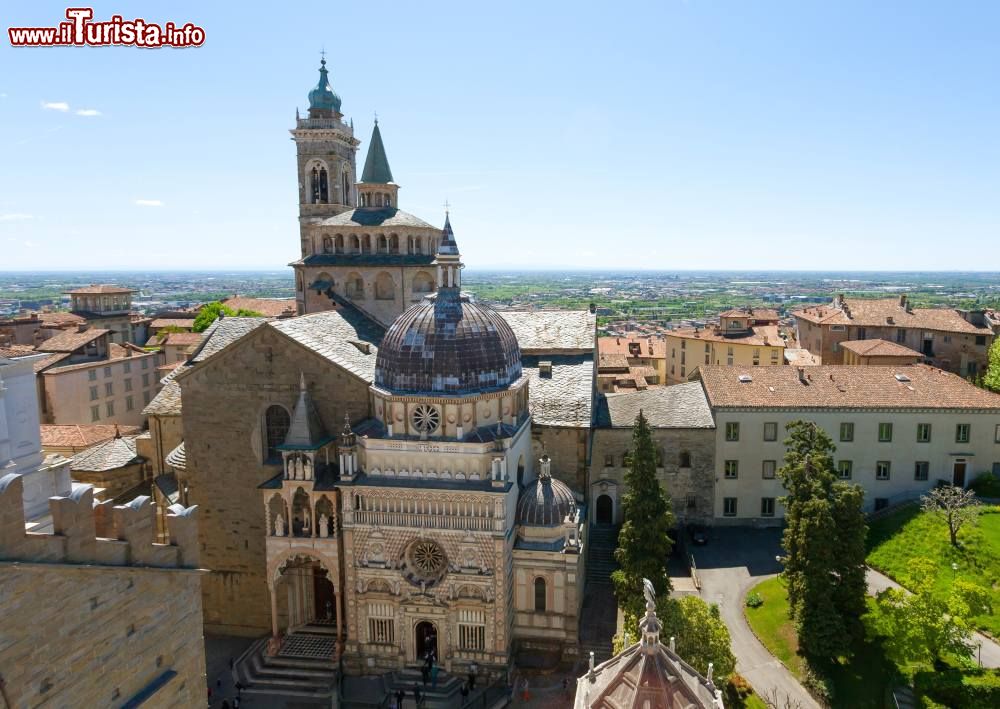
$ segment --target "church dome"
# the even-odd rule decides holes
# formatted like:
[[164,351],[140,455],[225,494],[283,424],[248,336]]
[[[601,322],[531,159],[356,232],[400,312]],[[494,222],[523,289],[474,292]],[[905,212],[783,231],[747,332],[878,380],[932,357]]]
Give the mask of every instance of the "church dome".
[[535,526],[559,526],[567,516],[575,512],[577,506],[575,497],[571,489],[564,482],[547,475],[543,475],[522,491],[519,497],[516,513],[517,524]]
[[473,302],[456,288],[443,288],[402,313],[388,330],[378,350],[375,367],[375,385],[392,393],[470,394],[506,388],[522,377],[521,354],[517,340],[507,321],[491,308]]
[[322,59],[321,62],[319,82],[315,88],[309,92],[309,109],[316,110],[332,111],[340,114],[341,104],[341,99],[333,90],[328,78],[325,59]]

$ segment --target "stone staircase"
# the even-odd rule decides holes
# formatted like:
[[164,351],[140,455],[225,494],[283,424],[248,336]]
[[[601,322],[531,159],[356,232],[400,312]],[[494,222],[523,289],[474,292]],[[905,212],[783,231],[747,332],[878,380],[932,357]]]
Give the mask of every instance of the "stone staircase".
[[460,692],[464,679],[458,676],[446,673],[443,669],[439,670],[436,687],[432,688],[430,681],[425,687],[422,678],[422,674],[418,668],[406,668],[382,675],[387,697],[401,688],[405,693],[404,709],[414,705],[413,687],[419,687],[424,699],[422,706],[428,709],[459,709],[462,705]]
[[[244,686],[243,693],[251,695],[277,695],[319,699],[328,699],[335,694],[338,677],[336,665],[329,659],[332,655],[332,639],[328,636],[305,637],[297,633],[290,636],[291,645],[289,654],[282,653],[275,656],[269,656],[266,651],[267,637],[253,644],[235,664],[236,679]],[[329,646],[331,652],[323,654]]]
[[591,526],[589,530],[587,556],[586,583],[580,625],[580,642],[583,659],[589,660],[589,653],[593,650],[597,664],[611,658],[612,640],[617,624],[617,606],[610,577],[612,572],[618,568],[614,558],[619,528],[615,526]]

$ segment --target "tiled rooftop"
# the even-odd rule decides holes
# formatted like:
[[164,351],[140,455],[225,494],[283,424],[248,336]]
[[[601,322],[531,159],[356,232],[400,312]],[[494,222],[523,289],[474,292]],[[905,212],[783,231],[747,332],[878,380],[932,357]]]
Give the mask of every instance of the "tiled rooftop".
[[102,472],[123,467],[140,461],[141,457],[136,452],[135,436],[119,436],[95,445],[73,456],[71,460],[71,470],[83,472]]
[[320,220],[319,223],[325,226],[333,227],[340,226],[349,228],[368,227],[414,227],[432,229],[438,232],[438,227],[435,227],[413,215],[402,210],[391,208],[360,208],[344,212],[338,215]]
[[254,298],[238,296],[232,296],[222,301],[226,306],[236,311],[243,310],[257,312],[266,317],[273,317],[278,318],[295,316],[297,309],[294,298]]
[[141,431],[141,427],[135,426],[118,426],[111,424],[69,424],[65,425],[49,424],[41,424],[41,446],[59,448],[64,447],[85,448],[110,439],[118,433],[124,436],[138,435]]
[[640,409],[653,428],[715,428],[715,423],[702,386],[697,382],[689,382],[672,386],[651,388],[644,391],[612,393],[601,396],[598,401],[597,427],[608,428],[632,428]]
[[156,318],[149,323],[150,327],[157,329],[169,327],[178,327],[184,329],[189,329],[193,327],[194,323],[194,318]]
[[758,325],[743,334],[735,334],[731,332],[726,332],[716,326],[712,326],[704,328],[680,328],[671,331],[668,335],[689,340],[696,340],[735,344],[774,347],[783,347],[784,343],[779,334],[777,326],[773,325]]
[[90,286],[83,287],[65,292],[68,294],[126,294],[140,292],[133,289],[107,284],[91,284]]
[[593,353],[594,343],[596,331],[596,315],[586,310],[561,310],[505,311],[496,311],[507,321],[514,333],[523,354],[556,354]]
[[[529,404],[534,423],[549,426],[582,428],[591,426],[594,362],[592,354],[581,355],[532,355],[522,356],[523,373],[529,376]],[[539,361],[547,361],[552,363],[552,376],[540,376]]]
[[378,326],[352,308],[339,309],[272,322],[267,325],[299,343],[369,383],[373,381],[378,344],[385,333]]
[[267,317],[225,317],[217,320],[203,333],[205,337],[191,359],[193,363],[201,362],[260,326],[269,321]]
[[840,348],[850,351],[860,356],[901,357],[916,357],[923,358],[923,354],[900,344],[880,339],[862,340],[846,341],[839,344]]
[[[628,357],[666,358],[666,345],[664,340],[661,336],[643,335],[633,333],[627,336],[607,336],[598,338],[597,342],[599,353],[603,355],[611,355],[616,354]],[[638,355],[631,354],[630,345],[639,344],[639,351]]]
[[151,336],[146,343],[146,347],[181,346],[189,346],[197,344],[201,342],[204,333],[186,332],[170,332],[168,333],[161,333]]
[[176,368],[160,380],[163,387],[142,411],[143,416],[157,415],[166,416],[181,415],[181,391],[179,383],[175,381],[175,377],[181,372],[191,367],[185,364]]
[[32,346],[13,344],[12,345],[0,346],[0,358],[12,359],[21,357],[38,355],[39,354]]
[[912,365],[867,367],[844,365],[823,365],[802,368],[801,379],[798,366],[749,367],[704,366],[698,371],[711,407],[809,409],[814,408],[909,409],[971,409],[1000,411],[1000,395],[979,388],[958,376],[926,365]]
[[36,350],[40,352],[60,352],[71,353],[83,347],[92,341],[108,334],[111,330],[91,328],[82,332],[63,332],[48,339],[36,346]]
[[860,327],[877,327],[890,326],[973,334],[993,334],[989,328],[978,327],[965,320],[956,310],[948,308],[915,308],[907,309],[898,298],[874,300],[847,298],[843,300],[847,308],[839,307],[835,304],[809,307],[792,312],[795,317],[817,324],[828,325],[852,325]]

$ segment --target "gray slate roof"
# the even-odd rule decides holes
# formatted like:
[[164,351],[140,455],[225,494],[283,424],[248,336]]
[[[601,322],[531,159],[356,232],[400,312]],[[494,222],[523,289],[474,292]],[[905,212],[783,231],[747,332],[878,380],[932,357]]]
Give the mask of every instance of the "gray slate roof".
[[199,348],[191,358],[189,362],[196,363],[201,362],[270,320],[264,317],[225,317],[217,320],[205,331],[205,335]]
[[596,315],[584,310],[552,310],[548,311],[497,311],[508,323],[514,332],[523,354],[550,354],[591,353],[595,350],[596,330]]
[[144,459],[136,453],[135,436],[126,436],[122,437],[116,437],[91,447],[73,456],[70,467],[72,471],[87,472],[100,472],[117,469]]
[[[538,356],[532,355],[522,356],[523,373],[529,376],[529,403],[534,424],[549,426],[586,428],[591,425],[594,362],[592,354],[575,355]],[[538,361],[551,361],[552,373],[550,377],[540,377]]]
[[191,368],[191,365],[180,365],[172,370],[161,380],[162,388],[142,411],[143,416],[158,415],[168,416],[181,414],[181,389],[179,383],[175,381],[175,377],[181,372]]
[[671,386],[656,387],[641,391],[632,392],[610,393],[599,398],[596,425],[600,428],[631,428],[641,409],[652,428],[715,428],[715,423],[701,382],[689,382]]
[[347,211],[335,216],[317,222],[323,226],[364,227],[412,227],[432,229],[439,232],[439,229],[422,220],[414,215],[394,207],[385,208],[359,208]]
[[[377,347],[384,333],[381,328],[352,308],[340,309],[271,322],[267,325],[369,383],[373,381],[374,376]],[[369,353],[363,352],[366,347]]]

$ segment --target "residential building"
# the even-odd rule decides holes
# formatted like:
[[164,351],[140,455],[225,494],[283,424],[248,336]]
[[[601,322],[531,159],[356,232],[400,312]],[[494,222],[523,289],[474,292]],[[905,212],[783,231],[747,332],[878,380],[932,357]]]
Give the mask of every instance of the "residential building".
[[159,348],[163,355],[164,364],[183,362],[188,358],[188,353],[201,342],[204,333],[186,332],[162,332],[152,336],[145,344],[147,349]]
[[148,352],[130,344],[120,345],[109,342],[111,332],[99,329],[89,329],[79,333],[67,332],[47,340],[37,347],[47,354],[35,362],[35,370],[38,377],[38,399],[44,422],[50,424],[85,424],[96,423],[140,426],[145,422],[141,412],[158,392],[157,368],[163,356],[157,352]]
[[657,478],[672,501],[674,515],[680,524],[711,522],[714,512],[715,464],[715,424],[700,383],[690,382],[674,386],[651,389],[639,392],[611,393],[598,398],[590,467],[588,494],[592,520],[598,524],[619,524],[623,522],[621,503],[627,490],[625,480],[630,464],[633,426],[640,410],[647,419],[657,451]]
[[84,318],[91,327],[109,330],[111,341],[121,344],[134,343],[131,314],[132,306],[132,295],[139,291],[113,285],[93,285],[68,291],[71,301],[70,311],[74,315]]
[[796,337],[800,345],[819,357],[823,365],[844,363],[843,343],[849,341],[880,339],[899,344],[921,353],[926,363],[966,377],[983,372],[987,363],[987,353],[994,336],[993,330],[984,322],[976,324],[951,308],[914,308],[904,294],[896,298],[875,300],[847,298],[839,294],[830,305],[812,306],[793,312],[796,323]]
[[813,421],[829,434],[836,448],[834,460],[840,479],[862,486],[868,511],[920,496],[940,481],[965,487],[982,471],[1000,471],[1000,396],[977,387],[954,374],[922,364],[903,366],[868,366],[824,365],[813,367],[701,367],[698,376],[715,423],[715,523],[773,520],[777,525],[784,513],[779,499],[786,493],[776,473],[783,463],[787,424],[799,420]]
[[602,377],[601,364],[599,368],[598,384],[600,391],[613,391],[617,389],[644,389],[648,386],[663,385],[666,381],[666,347],[662,337],[643,336],[633,333],[626,336],[616,336],[598,337],[598,357],[604,357],[603,372],[606,376]]
[[784,365],[784,354],[785,342],[779,331],[777,311],[767,309],[741,308],[721,313],[719,325],[709,325],[703,328],[678,328],[666,333],[667,366],[666,383],[671,384],[685,382],[699,367],[709,365],[752,366]]
[[95,500],[116,500],[127,494],[129,500],[139,494],[137,488],[150,478],[148,460],[137,451],[137,439],[144,434],[126,435],[117,432],[111,439],[96,444],[72,457],[70,468],[73,480],[93,486]]
[[159,316],[150,320],[148,327],[148,333],[150,337],[157,335],[163,330],[174,331],[193,332],[195,317],[161,317]]
[[899,344],[878,339],[870,340],[846,341],[840,344],[840,348],[843,352],[843,364],[850,365],[888,365],[901,366],[920,363],[924,361],[924,355],[921,353]]
[[87,326],[87,321],[80,316],[65,312],[33,312],[5,319],[0,319],[0,345],[7,345],[14,344],[19,345],[34,346],[49,338],[68,330],[75,331]]

